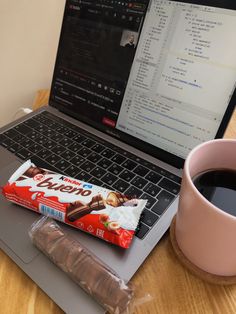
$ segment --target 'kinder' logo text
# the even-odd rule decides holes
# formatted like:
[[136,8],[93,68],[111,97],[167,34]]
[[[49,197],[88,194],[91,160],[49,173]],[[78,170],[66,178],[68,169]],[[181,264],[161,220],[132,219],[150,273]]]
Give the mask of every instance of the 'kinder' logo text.
[[76,194],[74,195],[88,196],[92,193],[91,190],[87,190],[82,188],[83,187],[76,187],[69,185],[55,183],[51,180],[54,178],[50,177],[35,185],[38,187],[45,188],[49,190],[53,190],[67,193]]

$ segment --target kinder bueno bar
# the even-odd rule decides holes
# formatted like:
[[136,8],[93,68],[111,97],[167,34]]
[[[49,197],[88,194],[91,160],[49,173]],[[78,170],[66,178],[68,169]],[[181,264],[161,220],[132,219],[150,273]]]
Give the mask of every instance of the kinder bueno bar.
[[3,188],[3,194],[9,200],[37,212],[63,222],[77,228],[124,248],[128,248],[131,242],[139,221],[140,216],[146,204],[146,200],[133,199],[125,196],[118,192],[113,191],[82,181],[35,166],[29,159],[16,170],[7,183]]

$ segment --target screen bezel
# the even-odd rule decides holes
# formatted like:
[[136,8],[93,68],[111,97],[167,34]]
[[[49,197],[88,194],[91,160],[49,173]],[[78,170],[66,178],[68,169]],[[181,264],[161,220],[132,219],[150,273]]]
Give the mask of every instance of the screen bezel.
[[[62,23],[57,52],[56,60],[54,68],[50,92],[49,105],[70,116],[93,127],[98,130],[103,132],[115,138],[144,152],[169,164],[173,166],[182,169],[184,164],[185,159],[177,156],[164,150],[160,148],[150,144],[130,135],[115,128],[110,128],[104,125],[95,122],[79,114],[69,110],[65,107],[53,99],[53,89],[52,87],[55,81],[56,71],[58,64],[60,44],[64,33],[65,19],[67,12],[67,5],[70,0],[66,0]],[[230,0],[225,1],[217,0],[190,0],[192,1],[184,0],[171,0],[174,2],[180,2],[199,5],[203,5],[222,8],[234,10],[236,9],[236,2],[234,3]],[[217,131],[215,138],[221,138],[224,134],[229,121],[233,113],[235,107],[236,101],[236,88],[235,88],[224,115]]]

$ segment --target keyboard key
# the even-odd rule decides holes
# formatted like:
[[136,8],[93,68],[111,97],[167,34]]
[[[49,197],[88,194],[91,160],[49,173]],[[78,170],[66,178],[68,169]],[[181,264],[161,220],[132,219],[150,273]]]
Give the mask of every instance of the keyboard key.
[[73,144],[73,141],[70,139],[66,137],[62,138],[59,142],[59,144],[65,147],[69,146]]
[[82,145],[86,147],[90,148],[96,143],[94,141],[87,138],[88,139],[85,139],[82,143]]
[[61,160],[61,157],[55,154],[51,154],[50,156],[46,158],[46,161],[53,165],[57,163],[57,162]]
[[136,232],[135,235],[136,236],[141,239],[143,239],[150,229],[147,226],[140,222]]
[[70,130],[68,130],[63,134],[66,136],[72,139],[74,137],[77,135],[77,132],[74,131],[69,129]]
[[52,152],[48,150],[43,148],[42,150],[37,153],[37,155],[43,159],[45,159],[51,155],[52,153]]
[[124,163],[123,162],[127,159],[125,157],[119,154],[115,154],[117,155],[113,156],[111,160],[117,163],[118,164]]
[[158,194],[157,199],[158,200],[156,204],[155,204],[151,210],[156,213],[156,214],[161,215],[171,203],[174,200],[175,196],[171,194],[164,190]]
[[81,173],[81,170],[77,167],[73,165],[70,166],[70,167],[65,170],[65,174],[74,178],[79,174],[80,171]]
[[48,112],[44,111],[40,113],[39,114],[34,116],[33,119],[37,120],[38,121],[45,120],[47,118],[47,114],[50,114]]
[[159,186],[174,194],[178,194],[180,189],[180,185],[177,184],[172,181],[169,180],[165,178],[164,178],[159,182]]
[[111,165],[108,169],[108,171],[109,171],[115,175],[117,175],[124,169],[122,167],[116,164]]
[[136,176],[131,182],[133,185],[140,189],[143,189],[144,187],[148,182],[147,180],[142,178],[138,176]]
[[154,225],[159,218],[157,215],[146,209],[145,209],[142,214],[141,217],[141,222],[142,222],[151,227]]
[[35,120],[36,119],[31,118],[25,121],[24,122],[25,125],[32,128],[37,129],[37,128],[40,123]]
[[79,166],[86,160],[82,157],[78,155],[76,155],[70,162],[74,165]]
[[65,160],[61,159],[60,161],[55,164],[55,166],[59,171],[63,171],[62,172],[70,166],[70,163]]
[[45,124],[39,124],[37,128],[35,130],[39,132],[40,134],[44,131],[46,127]]
[[162,177],[162,176],[157,173],[153,171],[150,171],[145,177],[145,178],[155,184],[159,182]]
[[55,142],[52,141],[47,139],[47,142],[44,143],[43,146],[48,149],[49,149],[49,150],[54,148],[55,146]]
[[28,138],[26,138],[26,137],[19,133],[17,133],[19,134],[15,136],[14,139],[15,142],[20,143]]
[[12,152],[13,153],[15,153],[23,148],[22,147],[20,144],[16,143],[12,145],[13,146],[8,147],[8,150]]
[[149,209],[153,207],[153,206],[156,202],[156,199],[149,195],[150,194],[145,193],[143,194],[142,194],[140,198],[143,199],[147,200],[146,207],[147,208]]
[[62,157],[66,160],[68,161],[75,157],[75,153],[69,150],[64,151],[61,155],[61,157]]
[[89,182],[89,181],[92,176],[86,172],[84,171],[82,171],[75,177],[80,180]]
[[129,170],[133,170],[137,165],[137,163],[131,160],[127,159],[126,161],[122,163],[122,166]]
[[117,176],[114,175],[108,172],[109,173],[107,173],[101,178],[102,182],[107,183],[105,184],[111,185],[117,180]]
[[16,126],[15,127],[14,129],[20,133],[24,135],[30,133],[32,129],[28,127],[28,126],[23,123],[20,124]]
[[150,170],[140,165],[139,165],[133,170],[134,172],[135,173],[139,175],[139,176],[144,177],[149,171]]
[[5,137],[1,137],[1,145],[6,148],[7,148],[13,145],[14,143],[15,145],[15,142],[9,138]]
[[35,154],[41,150],[42,149],[44,148],[40,145],[36,143],[34,143],[34,144],[28,147],[28,151],[29,150]]
[[6,131],[5,130],[4,135],[12,139],[16,137],[16,136],[20,134],[14,129],[11,129]]
[[109,190],[110,189],[112,188],[110,186],[106,184],[102,184],[102,188],[103,186],[104,188]]
[[144,191],[145,192],[154,197],[160,192],[161,188],[156,185],[152,183],[149,183],[145,186]]
[[130,196],[134,198],[139,198],[142,194],[143,193],[142,190],[139,189],[134,186],[130,186],[126,191],[125,194]]
[[68,150],[69,149],[76,153],[76,152],[82,148],[83,147],[79,144],[75,142],[76,143],[72,143],[74,144],[68,146]]
[[56,131],[62,134],[63,134],[69,131],[69,129],[61,125],[57,128],[56,127]]
[[130,182],[135,176],[135,174],[128,170],[123,170],[120,174],[120,178],[124,179],[125,181]]
[[31,152],[26,149],[22,149],[16,153],[16,157],[17,156],[22,159],[24,160],[30,158],[32,156],[32,152]]
[[92,147],[91,148],[92,150],[98,153],[100,153],[106,148],[102,145],[97,143],[98,144],[96,144]]
[[58,142],[62,139],[62,135],[60,133],[54,132],[55,133],[51,134],[50,138],[56,142]]
[[59,125],[59,124],[50,119],[45,119],[44,121],[44,125],[45,123],[46,125],[54,130],[61,125]]
[[51,129],[47,128],[46,127],[42,133],[41,131],[41,134],[47,137],[49,137],[49,138],[54,136],[55,131]]
[[1,135],[0,133],[0,143],[3,143],[1,142],[5,140],[9,138],[2,133]]
[[3,134],[0,134],[0,143],[1,143],[5,140],[9,138]]
[[21,142],[21,144],[23,147],[28,149],[28,148],[34,144],[34,141],[33,141],[29,139],[25,139],[25,140]]
[[100,186],[102,186],[103,182],[99,180],[96,178],[93,177],[89,179],[89,183]]
[[57,172],[60,172],[60,170],[59,170],[54,166],[50,164],[44,160],[35,155],[34,154],[31,158],[31,161],[36,165],[39,167],[43,168]]
[[59,155],[62,154],[65,150],[66,149],[62,146],[58,144],[56,146],[51,149],[53,153],[54,151],[54,153]]
[[28,132],[27,138],[35,141],[35,140],[40,134],[37,132],[33,130],[33,132],[32,130],[29,134]]
[[91,175],[98,179],[100,179],[106,172],[105,170],[100,167],[97,166],[96,168],[92,170]]
[[80,167],[82,169],[86,172],[89,172],[94,169],[96,165],[89,161],[85,161]]
[[119,179],[113,184],[113,188],[116,190],[117,190],[122,193],[126,191],[126,190],[129,186],[129,184],[123,180]]
[[92,152],[88,157],[87,159],[94,163],[96,163],[103,157],[101,156],[95,152]]
[[115,152],[109,149],[105,149],[101,154],[103,156],[109,159],[113,157],[115,154]]
[[77,153],[83,157],[85,158],[89,156],[91,154],[91,150],[85,147],[81,149],[77,152]]
[[78,133],[77,134],[77,135],[73,137],[73,141],[74,141],[78,143],[82,143],[86,138],[86,137]]
[[43,145],[49,141],[49,139],[44,136],[40,134],[33,140],[36,142],[41,145]]
[[98,163],[99,166],[105,169],[106,169],[113,163],[111,161],[106,158],[102,158]]

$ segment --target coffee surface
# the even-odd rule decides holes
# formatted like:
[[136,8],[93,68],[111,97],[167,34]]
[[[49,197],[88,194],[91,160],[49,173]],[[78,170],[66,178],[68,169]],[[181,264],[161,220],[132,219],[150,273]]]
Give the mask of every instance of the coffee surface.
[[193,182],[196,187],[201,194],[210,202],[222,210],[236,217],[236,170],[220,169],[222,170],[212,170],[205,172],[199,174],[193,178]]

